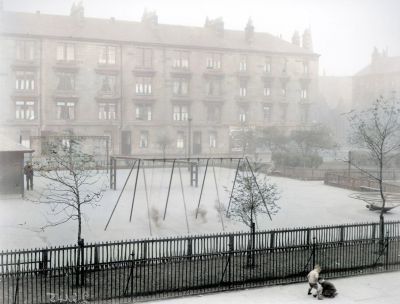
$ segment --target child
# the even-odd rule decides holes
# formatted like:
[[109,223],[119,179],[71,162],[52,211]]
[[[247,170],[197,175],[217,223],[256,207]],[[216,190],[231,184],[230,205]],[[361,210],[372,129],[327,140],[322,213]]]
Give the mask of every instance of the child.
[[318,288],[318,283],[319,275],[321,271],[321,267],[317,264],[312,271],[311,270],[307,276],[309,285],[310,286],[308,290],[308,295],[311,295],[312,293],[312,289],[314,289],[316,290],[316,294],[313,296],[316,297],[318,296],[318,299],[322,299],[321,292],[321,288]]

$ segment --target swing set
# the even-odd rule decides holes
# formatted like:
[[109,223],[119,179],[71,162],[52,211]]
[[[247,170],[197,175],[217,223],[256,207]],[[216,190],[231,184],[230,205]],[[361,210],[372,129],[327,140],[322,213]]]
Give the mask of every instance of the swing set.
[[[124,156],[112,156],[110,160],[110,188],[116,191],[117,177],[117,160],[125,160],[131,167],[126,179],[104,229],[106,231],[109,225],[123,193],[134,170],[136,167],[136,172],[129,218],[129,222],[132,222],[133,209],[137,192],[140,169],[142,170],[149,228],[150,235],[152,235],[151,215],[150,212],[153,183],[154,170],[157,164],[162,163],[162,170],[165,170],[167,163],[171,168],[171,172],[169,176],[168,186],[163,215],[163,220],[166,220],[168,205],[170,197],[172,181],[174,176],[174,171],[177,169],[179,176],[179,183],[181,192],[187,232],[190,233],[189,221],[188,218],[187,207],[182,175],[182,168],[188,168],[191,187],[198,187],[199,175],[199,167],[205,162],[200,191],[196,209],[195,218],[197,219],[199,214],[208,168],[212,167],[213,178],[216,190],[218,215],[222,226],[222,230],[225,231],[224,219],[223,219],[221,198],[220,198],[218,182],[215,168],[219,161],[220,173],[224,161],[229,161],[229,168],[234,168],[234,162],[237,162],[228,204],[226,212],[226,216],[228,216],[234,189],[241,166],[249,169],[264,202],[264,198],[261,192],[252,167],[249,161],[246,157],[198,158],[155,158],[147,159]],[[150,194],[146,176],[146,168],[152,168],[150,187]],[[164,174],[161,174],[160,184],[162,184]],[[269,211],[267,215],[271,218]]]

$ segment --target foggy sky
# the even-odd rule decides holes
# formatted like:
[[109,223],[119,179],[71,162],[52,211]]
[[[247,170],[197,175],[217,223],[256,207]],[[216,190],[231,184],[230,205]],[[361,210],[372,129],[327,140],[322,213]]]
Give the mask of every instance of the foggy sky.
[[[226,29],[243,30],[250,16],[257,32],[266,32],[276,35],[282,35],[283,39],[290,41],[294,30],[299,30],[301,35],[305,28],[311,27],[313,37],[314,51],[320,54],[320,73],[326,72],[326,75],[344,76],[354,74],[370,63],[370,58],[374,45],[381,49],[388,48],[390,56],[400,56],[400,0],[246,0],[240,1],[232,0],[101,0],[84,0],[85,16],[92,17],[108,18],[112,17],[123,20],[140,21],[144,9],[154,10],[158,13],[159,23],[198,26],[203,26],[206,16],[213,18],[222,16],[224,20]],[[39,10],[43,13],[67,15],[74,0],[3,0],[5,10],[33,12]]]

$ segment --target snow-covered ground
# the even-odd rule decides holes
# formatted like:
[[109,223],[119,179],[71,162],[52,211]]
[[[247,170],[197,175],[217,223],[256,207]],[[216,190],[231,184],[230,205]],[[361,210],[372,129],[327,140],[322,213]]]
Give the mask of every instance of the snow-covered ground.
[[[86,215],[83,227],[83,236],[86,242],[105,241],[151,237],[157,237],[189,234],[202,234],[226,231],[239,231],[249,229],[243,225],[220,215],[213,169],[209,167],[203,194],[200,205],[201,210],[196,220],[195,214],[198,203],[204,167],[200,169],[199,187],[189,187],[189,174],[187,168],[181,169],[188,222],[186,224],[185,209],[181,188],[179,170],[175,168],[166,217],[163,221],[169,181],[171,172],[170,168],[145,169],[149,209],[147,204],[143,171],[139,175],[137,192],[131,222],[129,221],[136,171],[132,174],[124,191],[106,232],[104,229],[117,200],[129,170],[120,170],[118,174],[117,191],[107,190],[98,207],[87,207],[84,211]],[[350,191],[325,185],[320,181],[302,181],[276,177],[270,177],[270,181],[275,182],[281,191],[280,210],[271,222],[266,216],[256,218],[258,229],[270,229],[284,227],[298,227],[333,224],[378,221],[378,213],[369,211],[363,202],[349,197]],[[52,219],[49,206],[36,204],[27,199],[0,200],[0,248],[7,249],[41,247],[75,243],[77,238],[76,221],[43,230],[39,229],[46,224],[46,219]],[[222,208],[226,208],[229,200],[229,191],[232,186],[234,170],[216,168],[215,173]],[[45,186],[44,179],[35,178],[35,191],[27,193],[27,197],[32,199]],[[396,208],[386,215],[386,220],[400,220],[400,208]]]
[[[323,302],[346,304],[377,304],[381,303],[390,304],[395,304],[399,303],[400,295],[400,290],[399,286],[400,278],[400,272],[385,273],[329,280],[336,286],[339,294],[334,299],[324,298]],[[167,300],[163,300],[154,302],[160,304],[179,304],[183,303],[200,304],[214,304],[218,303],[241,304],[262,304],[266,303],[270,304],[293,303],[291,304],[311,303],[314,301],[321,302],[311,296],[307,295],[308,284],[304,283],[288,285],[257,288],[240,291],[234,291],[198,296],[186,297]]]

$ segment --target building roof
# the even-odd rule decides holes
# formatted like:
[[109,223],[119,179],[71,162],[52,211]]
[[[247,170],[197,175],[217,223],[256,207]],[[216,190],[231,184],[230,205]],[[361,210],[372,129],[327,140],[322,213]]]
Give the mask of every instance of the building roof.
[[246,41],[244,31],[224,30],[222,35],[218,35],[212,28],[159,24],[148,24],[144,22],[121,21],[113,19],[84,18],[80,20],[72,16],[50,15],[38,13],[2,12],[1,33],[11,35],[27,35],[67,39],[90,40],[123,42],[153,45],[168,45],[172,46],[206,48],[210,49],[254,51],[268,53],[280,53],[319,56],[311,51],[290,43],[270,34],[255,32],[251,43]]
[[400,56],[398,57],[380,57],[373,62],[369,65],[354,75],[357,76],[365,76],[375,74],[400,73]]
[[35,151],[31,149],[24,146],[23,145],[11,140],[8,138],[2,135],[0,135],[0,153],[3,152],[18,152],[31,153]]

